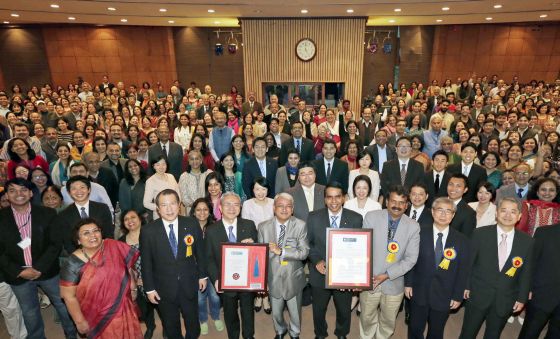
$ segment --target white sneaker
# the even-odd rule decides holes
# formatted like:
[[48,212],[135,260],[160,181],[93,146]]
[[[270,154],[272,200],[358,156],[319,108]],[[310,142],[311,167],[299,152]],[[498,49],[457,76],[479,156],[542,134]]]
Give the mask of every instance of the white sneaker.
[[510,316],[507,321],[508,323],[512,324],[514,321],[514,316]]

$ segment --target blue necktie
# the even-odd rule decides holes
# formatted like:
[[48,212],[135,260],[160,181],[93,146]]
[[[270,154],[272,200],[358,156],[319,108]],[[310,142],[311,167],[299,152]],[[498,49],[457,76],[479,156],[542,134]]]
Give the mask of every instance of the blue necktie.
[[519,198],[523,198],[523,193],[524,189],[523,188],[519,188],[517,194]]
[[234,234],[233,233],[233,226],[229,226],[228,229],[229,227],[228,240],[229,242],[234,243],[236,242],[236,238]]
[[331,216],[331,228],[338,228],[337,222],[338,216]]
[[176,259],[177,253],[177,240],[174,233],[173,228],[173,224],[169,224],[169,242],[174,256]]
[[301,154],[300,141],[298,138],[296,141],[296,148],[299,154],[300,152]]
[[80,215],[81,219],[84,219],[88,218],[88,215],[85,210],[85,207],[81,207],[81,211]]
[[436,242],[435,253],[435,261],[436,269],[441,262],[443,258],[443,244],[442,239],[443,235],[441,232],[437,234],[438,237]]

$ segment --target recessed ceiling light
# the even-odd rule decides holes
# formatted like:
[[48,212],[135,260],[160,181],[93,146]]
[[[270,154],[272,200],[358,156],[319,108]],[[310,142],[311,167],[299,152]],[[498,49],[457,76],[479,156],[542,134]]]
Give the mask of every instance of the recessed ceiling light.
[[352,13],[355,11],[352,9],[347,9],[346,12],[348,13]]
[[15,18],[20,17],[20,15],[16,13],[12,13],[11,16],[12,17],[17,17]]
[[208,9],[208,13],[215,13],[215,10],[213,9]]
[[441,22],[444,20],[440,19],[437,19],[436,22]]
[[491,17],[486,17],[485,20],[490,21],[494,19]]
[[221,22],[219,21],[215,21],[214,24],[221,24]]
[[167,12],[167,9],[163,8],[160,8],[159,11],[162,12]]
[[540,18],[545,18],[549,15],[545,14],[542,14],[541,13]]
[[124,18],[120,20],[121,22],[126,23],[128,20],[125,18]]
[[69,20],[73,21],[76,20],[76,18],[71,16],[72,17],[68,17],[68,21]]
[[176,22],[172,20],[169,20],[168,23],[173,24]]
[[112,7],[108,7],[107,10],[112,11],[116,11],[116,8]]
[[495,9],[499,9],[503,7],[502,6],[501,4],[497,4],[493,6]]
[[50,7],[53,8],[58,9],[60,6],[57,4],[51,4]]
[[444,11],[447,11],[451,9],[448,7],[442,7],[443,12]]
[[401,12],[401,8],[396,8],[395,7],[394,12]]
[[395,20],[391,19],[390,21],[389,19],[389,23],[395,23]]
[[3,21],[4,24],[8,24],[11,22],[7,21]]
[[308,12],[308,10],[306,9],[302,9],[301,12],[303,14],[307,14]]

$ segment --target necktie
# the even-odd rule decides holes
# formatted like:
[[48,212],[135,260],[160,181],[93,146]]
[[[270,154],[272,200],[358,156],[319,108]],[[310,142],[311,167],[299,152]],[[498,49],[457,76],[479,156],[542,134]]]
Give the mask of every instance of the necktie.
[[173,224],[169,224],[169,242],[174,256],[176,259],[177,253],[177,240],[175,236],[175,234],[173,230]]
[[523,188],[519,188],[517,192],[518,197],[521,198],[523,197]]
[[80,215],[81,219],[84,219],[88,218],[88,215],[85,210],[85,207],[81,207],[81,211]]
[[229,230],[228,237],[228,241],[234,243],[236,242],[236,238],[234,234],[233,233],[233,226],[229,226],[228,228]]
[[304,190],[305,195],[307,204],[308,205],[308,209],[309,211],[313,211],[314,207],[314,198],[311,191],[309,190]]
[[296,148],[299,154],[300,152],[301,154],[300,140],[298,140],[300,139],[296,140]]
[[463,173],[463,175],[468,176],[468,170],[467,172],[468,168],[467,166],[464,166]]
[[284,225],[280,225],[280,231],[278,241],[278,247],[282,248],[285,236],[285,230],[286,226]]
[[338,216],[331,216],[331,228],[338,228],[337,222]]
[[402,164],[401,170],[400,173],[401,180],[401,184],[404,186],[406,174],[406,164]]
[[501,271],[507,259],[507,234],[501,234],[501,238],[502,238],[498,246],[499,266],[499,271]]
[[264,162],[265,161],[258,161],[260,170],[261,171],[261,175],[264,177],[266,177],[266,168]]
[[434,188],[436,195],[439,191],[440,185],[440,175],[438,174],[436,174],[436,178],[434,184]]
[[331,164],[330,162],[326,165],[328,165],[327,170],[327,182],[331,181],[330,180],[331,172]]
[[413,213],[411,218],[414,220],[416,220],[417,216],[417,210],[413,210]]
[[165,144],[162,144],[162,153],[165,158],[167,158],[167,152]]
[[436,243],[435,252],[435,261],[436,269],[438,266],[441,262],[443,258],[443,240],[442,242],[443,233],[440,232],[436,235],[438,236]]

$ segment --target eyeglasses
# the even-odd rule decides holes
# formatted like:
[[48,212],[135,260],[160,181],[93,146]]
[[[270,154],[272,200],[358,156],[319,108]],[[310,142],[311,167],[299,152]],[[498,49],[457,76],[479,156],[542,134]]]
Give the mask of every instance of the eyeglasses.
[[437,208],[438,209],[434,209],[434,212],[441,215],[448,215],[446,216],[453,215],[455,213],[454,211],[449,209]]
[[33,179],[39,180],[40,179],[44,179],[48,177],[45,175],[35,175],[37,176],[33,176]]

